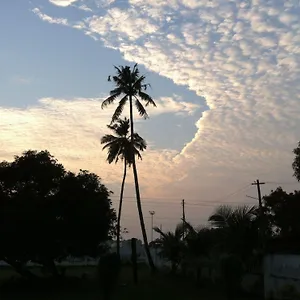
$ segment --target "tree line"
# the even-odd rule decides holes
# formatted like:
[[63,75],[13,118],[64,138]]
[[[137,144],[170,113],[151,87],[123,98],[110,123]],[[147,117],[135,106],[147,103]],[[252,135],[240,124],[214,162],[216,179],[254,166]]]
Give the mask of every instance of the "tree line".
[[[300,189],[289,193],[278,187],[269,194],[263,197],[262,206],[262,214],[258,206],[249,206],[243,205],[239,206],[221,205],[209,216],[208,221],[209,225],[204,227],[194,227],[187,221],[180,221],[174,231],[164,232],[157,227],[153,229],[161,235],[153,243],[153,247],[160,248],[160,254],[171,263],[171,272],[176,273],[179,268],[182,273],[189,267],[200,272],[201,268],[206,267],[220,270],[224,280],[230,280],[235,284],[231,291],[237,291],[240,285],[243,274],[255,271],[261,272],[263,267],[263,259],[266,254],[277,253],[300,254],[300,223],[299,219],[300,203]],[[296,179],[300,182],[300,142],[294,150],[295,157],[292,165]]]

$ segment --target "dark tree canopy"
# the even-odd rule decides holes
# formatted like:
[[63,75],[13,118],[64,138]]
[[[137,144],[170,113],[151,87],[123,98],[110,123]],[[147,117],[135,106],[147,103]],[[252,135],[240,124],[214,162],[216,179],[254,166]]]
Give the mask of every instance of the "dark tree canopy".
[[253,253],[254,249],[258,247],[258,231],[259,225],[257,215],[258,215],[256,207],[240,206],[236,207],[226,206],[219,206],[209,218],[209,222],[219,231],[219,240],[218,245],[219,249],[227,253],[234,254],[246,261]]
[[7,262],[15,267],[19,264],[24,264],[29,261],[37,262],[49,266],[53,265],[54,260],[58,260],[70,255],[75,256],[81,256],[85,255],[94,256],[98,255],[100,243],[108,240],[115,224],[115,212],[111,207],[111,202],[109,198],[110,192],[101,182],[99,177],[95,174],[82,170],[77,174],[65,170],[48,151],[25,151],[22,156],[16,156],[13,162],[0,162],[0,236],[1,240],[0,259]]
[[264,202],[267,216],[270,223],[273,228],[274,233],[282,237],[300,237],[300,224],[299,220],[300,202],[300,191],[295,191],[292,193],[288,193],[279,186],[276,190],[271,192],[271,194],[264,197]]
[[292,166],[294,171],[294,175],[299,182],[300,180],[300,142],[299,142],[297,147],[293,150],[293,152],[295,155],[295,156]]

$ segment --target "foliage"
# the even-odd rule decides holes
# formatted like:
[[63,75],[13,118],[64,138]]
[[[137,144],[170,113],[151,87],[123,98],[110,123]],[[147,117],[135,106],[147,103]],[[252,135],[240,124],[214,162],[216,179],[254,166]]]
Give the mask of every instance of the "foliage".
[[300,141],[297,146],[293,151],[293,152],[295,155],[294,160],[292,166],[294,171],[294,175],[299,182],[300,180]]
[[48,151],[30,151],[24,152],[22,156],[16,156],[13,162],[4,161],[0,165],[0,235],[1,241],[0,258],[13,266],[21,272],[28,261],[40,263],[47,267],[56,275],[57,271],[54,264],[54,260],[58,260],[68,256],[81,256],[85,255],[96,256],[99,252],[100,243],[108,239],[113,230],[115,219],[115,213],[111,206],[111,202],[109,198],[110,193],[102,183],[97,175],[82,170],[77,174],[65,170]]
[[[146,119],[148,115],[146,110],[142,103],[143,100],[147,107],[150,103],[152,106],[156,106],[154,100],[145,92],[149,86],[145,81],[146,77],[140,73],[136,63],[131,71],[130,66],[125,66],[115,67],[116,75],[112,76],[112,80],[115,84],[115,88],[110,91],[110,95],[107,99],[102,102],[102,108],[103,108],[115,102],[118,98],[122,96],[116,109],[112,117],[112,123],[118,120],[122,113],[126,104],[130,101],[130,98],[133,98],[136,109],[137,108],[139,115]],[[109,82],[111,78],[109,75]]]
[[271,191],[270,195],[265,196],[263,199],[265,206],[265,212],[270,223],[276,235],[283,237],[300,237],[300,231],[299,216],[298,212],[300,209],[300,191],[295,191],[292,193],[288,193],[279,186],[275,191]]
[[[121,225],[120,227],[122,209],[123,197],[125,183],[127,172],[127,166],[131,166],[133,162],[133,157],[131,154],[132,147],[131,142],[131,137],[129,134],[129,129],[130,127],[128,118],[123,119],[125,120],[119,119],[112,125],[108,125],[108,128],[112,130],[116,135],[106,135],[101,138],[101,143],[106,145],[102,148],[108,150],[107,161],[111,164],[114,160],[116,164],[120,158],[124,163],[123,179],[122,181],[120,193],[120,198],[118,214],[117,227],[117,254],[120,255],[120,237]],[[133,148],[134,156],[136,156],[140,159],[142,159],[140,152],[145,150],[147,146],[146,141],[136,133],[134,133],[133,144]]]
[[210,258],[214,254],[217,245],[220,240],[220,230],[206,227],[202,228],[196,229],[190,224],[186,221],[185,225],[187,232],[185,239],[187,247],[187,251],[186,255],[190,258],[203,258],[201,259]]
[[238,255],[241,259],[246,260],[250,258],[254,251],[258,247],[259,239],[259,220],[257,216],[258,215],[256,207],[241,206],[236,208],[229,206],[219,206],[209,218],[209,222],[216,228],[220,230],[220,237],[219,244],[221,252]]
[[[109,134],[102,137],[101,143],[106,145],[102,148],[108,150],[107,162],[111,163],[113,162],[117,163],[121,159],[122,161],[125,160],[128,166],[132,166],[131,145],[131,137],[129,134],[130,125],[129,124],[129,120],[125,117],[124,120],[118,118],[113,125],[106,126],[113,131],[116,135],[111,135]],[[145,150],[147,146],[146,141],[136,133],[134,133],[134,154],[140,159],[142,159],[140,152]]]
[[[116,73],[112,78],[115,86],[113,90],[110,91],[110,96],[102,102],[102,108],[103,108],[115,102],[119,98],[121,98],[117,107],[112,117],[111,124],[118,120],[122,113],[126,104],[129,103],[130,134],[131,145],[131,149],[130,153],[132,161],[132,168],[134,177],[137,205],[143,239],[147,258],[152,271],[156,270],[155,269],[154,263],[150,252],[142,208],[137,169],[134,152],[134,124],[133,105],[137,108],[139,115],[145,119],[149,117],[146,110],[142,103],[145,102],[145,106],[151,105],[156,106],[155,101],[145,92],[149,84],[145,83],[146,76],[140,74],[140,73],[136,63],[133,68],[126,66],[115,67]],[[107,80],[111,81],[111,76],[109,76]]]
[[182,260],[184,255],[185,249],[185,245],[183,239],[183,233],[184,233],[182,224],[178,224],[174,232],[164,232],[159,229],[161,228],[155,227],[153,228],[154,230],[155,231],[161,235],[161,238],[157,239],[155,242],[156,246],[159,246],[161,249],[161,253],[160,251],[161,256],[167,259],[171,262],[172,266],[172,271],[175,272],[178,266]]

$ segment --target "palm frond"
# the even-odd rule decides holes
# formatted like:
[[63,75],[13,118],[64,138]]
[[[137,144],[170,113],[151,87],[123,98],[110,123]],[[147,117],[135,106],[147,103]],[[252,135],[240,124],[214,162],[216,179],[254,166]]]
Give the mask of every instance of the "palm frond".
[[124,68],[123,66],[118,67],[116,66],[113,67],[117,70],[117,74],[121,75]]
[[145,119],[149,118],[148,117],[148,115],[144,107],[138,99],[136,97],[135,105],[138,111],[139,115],[143,117]]
[[119,154],[119,148],[117,144],[113,144],[109,147],[108,152],[107,160],[109,163],[110,165],[114,160],[116,164],[117,163],[119,159],[118,152]]
[[134,146],[140,150],[143,151],[147,148],[147,144],[145,140],[137,133],[134,133]]
[[146,101],[146,106],[148,106],[150,104],[155,107],[156,107],[156,103],[154,101],[151,96],[144,92],[140,91],[139,92],[139,96],[142,100]]
[[134,149],[134,153],[136,157],[137,156],[138,159],[142,160],[142,157],[140,153],[137,149]]
[[126,117],[123,119],[119,119],[117,120],[112,124],[106,126],[111,130],[119,137],[127,137],[127,136],[129,132],[130,125],[129,124],[129,119],[127,119]]
[[112,117],[111,123],[112,121],[112,123],[118,120],[124,109],[124,107],[128,99],[127,95],[125,95],[119,102],[119,104],[114,113]]
[[140,91],[142,88],[142,84],[145,79],[145,76],[139,76],[141,77],[137,77],[137,78],[134,82],[132,86],[133,88],[134,89],[138,91]]
[[108,134],[108,135],[103,136],[100,141],[101,141],[101,144],[109,143],[113,142],[118,138],[112,135]]
[[113,76],[113,80],[117,87],[117,88],[122,89],[125,93],[127,88],[128,84],[128,83],[125,78],[123,78],[119,76]]
[[196,234],[197,234],[197,230],[188,222],[184,220],[183,221],[185,228],[185,230],[189,231],[187,232],[193,235]]
[[167,237],[167,234],[162,231],[159,227],[153,227],[153,230],[158,233],[165,238]]
[[121,87],[117,87],[115,88],[110,91],[110,95],[119,94],[121,95],[123,92],[123,88]]
[[183,235],[185,228],[184,224],[182,223],[178,223],[176,226],[174,234],[177,239],[180,239]]
[[102,102],[101,107],[102,109],[113,103],[121,94],[122,93],[115,93],[113,94],[107,98]]

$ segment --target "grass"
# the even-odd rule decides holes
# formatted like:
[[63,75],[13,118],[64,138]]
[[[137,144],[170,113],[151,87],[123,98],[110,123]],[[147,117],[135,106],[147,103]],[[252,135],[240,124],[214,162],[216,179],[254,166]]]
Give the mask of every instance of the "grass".
[[[55,284],[48,279],[41,280],[41,282],[29,284],[21,280],[15,280],[11,284],[6,281],[13,276],[17,276],[11,268],[0,268],[0,283],[3,283],[0,296],[1,300],[37,300],[70,300],[93,299],[102,300],[101,292],[96,275],[96,267],[68,267],[66,275],[66,280],[61,284]],[[133,300],[137,299],[146,300],[164,300],[168,299],[177,300],[194,300],[198,299],[213,300],[211,299],[221,300],[225,299],[220,290],[209,288],[200,288],[190,281],[178,278],[171,277],[167,275],[158,273],[151,277],[148,267],[140,267],[139,272],[139,281],[138,285],[133,284],[131,268],[125,265],[122,270],[119,283],[116,287],[112,300],[120,299],[121,300]],[[85,278],[81,277],[85,272]],[[38,273],[37,269],[32,271]]]

